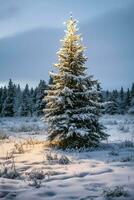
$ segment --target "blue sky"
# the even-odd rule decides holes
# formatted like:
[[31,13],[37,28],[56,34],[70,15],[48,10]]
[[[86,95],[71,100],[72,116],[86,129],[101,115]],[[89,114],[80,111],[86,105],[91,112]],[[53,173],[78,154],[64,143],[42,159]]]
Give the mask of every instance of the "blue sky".
[[79,20],[79,32],[82,33],[84,45],[87,47],[86,54],[88,58],[87,66],[89,74],[93,74],[95,78],[99,79],[104,89],[120,88],[122,85],[126,88],[129,87],[134,80],[134,33],[134,0],[5,0],[0,0],[0,85],[6,84],[11,77],[16,83],[21,83],[22,87],[27,82],[32,86],[34,86],[42,79],[48,80],[48,71],[53,70],[53,65],[57,60],[56,53],[60,47],[60,43],[59,41],[63,36],[65,27],[63,26],[63,22],[68,19],[70,11],[72,12],[74,17]]

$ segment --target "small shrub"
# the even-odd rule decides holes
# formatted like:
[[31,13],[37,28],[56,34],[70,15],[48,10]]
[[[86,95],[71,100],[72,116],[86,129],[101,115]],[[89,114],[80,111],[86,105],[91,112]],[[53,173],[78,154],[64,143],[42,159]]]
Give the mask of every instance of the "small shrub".
[[119,123],[118,130],[119,130],[123,132],[129,132],[130,130],[128,125],[120,124]]
[[29,184],[29,186],[34,186],[32,187],[40,188],[41,186],[41,181],[36,179],[33,179]]
[[19,154],[23,154],[25,152],[23,146],[24,145],[20,142],[21,143],[16,143],[14,144],[14,148],[13,153]]
[[109,152],[109,155],[115,156],[119,156],[119,152],[116,150],[111,150],[113,151]]
[[8,160],[13,159],[13,151],[11,152],[7,152],[5,160],[7,161]]
[[49,164],[54,164],[58,163],[58,156],[59,155],[55,154],[53,156],[51,152],[47,152],[45,155],[45,158],[47,162],[48,160]]
[[4,140],[9,139],[9,136],[2,130],[0,130],[0,140]]
[[112,188],[106,188],[103,192],[104,197],[107,199],[115,198],[116,197],[121,197],[121,196],[125,197],[129,196],[128,191],[125,190],[123,186],[116,186]]
[[70,160],[65,156],[61,156],[59,159],[59,164],[61,164],[66,165],[70,163]]
[[32,146],[30,145],[34,146],[34,141],[32,137],[28,138],[27,138],[25,142],[23,144],[27,146],[29,145]]
[[46,160],[50,161],[53,160],[54,160],[54,158],[51,153],[51,152],[47,153],[46,154]]
[[13,156],[12,158],[10,166],[8,162],[6,162],[1,165],[0,172],[0,177],[5,178],[11,179],[15,179],[20,177],[20,175],[16,169],[14,158]]
[[134,156],[132,155],[131,155],[121,158],[120,162],[127,162],[134,161]]
[[48,154],[47,152],[45,156],[46,160],[50,163],[48,164],[64,164],[65,165],[70,163],[70,161],[68,157],[63,155],[58,157],[58,155],[56,154],[52,155],[50,151]]
[[28,180],[30,181],[29,185],[37,188],[40,188],[42,183],[42,180],[45,178],[46,174],[44,174],[43,170],[42,170],[37,169],[33,170],[29,173],[25,174],[28,176]]
[[32,170],[29,174],[28,172],[27,174],[29,178],[29,180],[36,179],[37,179],[41,180],[45,178],[45,174],[44,174],[43,170],[37,169]]

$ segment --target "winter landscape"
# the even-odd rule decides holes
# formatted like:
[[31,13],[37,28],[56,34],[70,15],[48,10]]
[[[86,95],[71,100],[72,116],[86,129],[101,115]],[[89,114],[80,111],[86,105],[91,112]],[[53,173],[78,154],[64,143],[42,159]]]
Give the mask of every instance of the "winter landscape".
[[[134,200],[134,91],[132,43],[133,29],[131,23],[133,23],[133,12],[134,4],[132,0],[127,0],[109,1],[103,0],[99,1],[85,0],[85,5],[82,0],[69,1],[63,0],[62,2],[57,0],[43,1],[20,1],[15,0],[5,3],[5,1],[0,0],[0,25],[2,28],[0,35],[0,54],[2,54],[0,61],[0,100],[0,199],[5,200],[50,200]],[[59,21],[64,18],[66,14],[71,9],[77,13],[80,23],[74,16],[71,11],[64,23],[65,29],[60,38],[58,35],[60,32]],[[56,54],[56,63],[51,69],[43,66],[52,63],[55,58],[51,55]],[[93,41],[90,46],[88,41],[90,34]],[[87,38],[84,43],[81,31],[84,32],[84,37]],[[90,24],[93,29],[93,33],[89,31]],[[94,66],[94,74],[92,69],[91,64]],[[111,27],[106,28],[109,23]],[[56,40],[60,41],[59,46]],[[44,40],[42,38],[42,32]]]
[[1,118],[0,129],[5,135],[5,138],[1,139],[0,142],[1,147],[0,150],[1,173],[3,172],[0,179],[0,199],[27,199],[31,200],[36,199],[82,199],[109,199],[117,199],[124,200],[129,199],[133,200],[134,192],[133,193],[134,183],[134,135],[134,117],[126,115],[115,115],[113,116],[105,115],[100,119],[107,129],[106,133],[110,134],[109,139],[103,145],[97,149],[92,149],[89,151],[70,150],[70,151],[55,150],[47,147],[45,141],[46,135],[47,137],[46,127],[39,117],[35,117],[31,118],[27,117],[21,118]]

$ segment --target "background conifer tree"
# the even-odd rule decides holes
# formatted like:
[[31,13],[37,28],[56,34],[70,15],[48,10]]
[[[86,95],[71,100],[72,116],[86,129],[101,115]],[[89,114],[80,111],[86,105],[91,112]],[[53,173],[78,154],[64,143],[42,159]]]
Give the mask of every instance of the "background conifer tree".
[[14,103],[14,116],[20,116],[20,109],[22,97],[22,92],[19,84],[16,86],[15,84],[15,90]]
[[119,94],[119,104],[120,114],[124,114],[125,110],[125,95],[123,87],[122,86]]
[[1,117],[2,109],[2,94],[3,88],[1,86],[0,91],[0,115]]
[[[131,99],[130,99],[130,95],[127,90],[127,102],[128,102],[128,107],[129,109],[128,109],[128,112],[129,114],[134,114],[134,83],[132,83],[131,92],[130,93],[131,93]],[[130,103],[129,103],[130,100]],[[130,104],[130,105],[129,105]]]
[[7,93],[7,97],[6,94],[2,94],[6,96],[2,98],[4,98],[4,102],[2,108],[2,114],[3,116],[7,116],[12,117],[14,114],[14,101],[15,87],[11,79],[9,81]]
[[7,95],[7,89],[5,85],[3,89],[2,87],[1,103],[1,116],[4,116],[4,108],[3,110],[4,103],[6,99]]
[[43,108],[44,108],[46,103],[45,102],[43,99],[45,94],[45,91],[47,88],[46,82],[44,80],[40,80],[40,82],[37,89],[36,100],[36,112],[37,116],[44,114],[43,113]]
[[45,99],[47,103],[45,111],[45,117],[48,122],[48,132],[50,141],[57,140],[59,141],[58,146],[64,148],[73,148],[77,147],[78,148],[82,147],[97,146],[101,140],[106,138],[107,136],[103,131],[103,126],[99,122],[101,103],[99,103],[98,86],[97,80],[94,80],[92,76],[86,76],[86,70],[85,63],[87,59],[84,54],[85,49],[82,43],[81,35],[77,34],[78,29],[77,26],[77,21],[71,18],[66,22],[67,29],[65,36],[62,41],[62,47],[58,53],[59,63],[54,65],[58,69],[58,73],[51,73],[53,84],[49,86],[49,90]]
[[113,115],[119,113],[119,109],[116,97],[115,98],[115,94],[116,93],[112,92],[109,97],[108,102],[108,103],[105,108],[105,112],[111,115]]
[[132,83],[131,92],[131,97],[134,97],[134,83]]
[[29,99],[30,97],[30,93],[28,84],[26,84],[25,88],[22,94],[22,99],[20,109],[20,115],[23,116],[29,116],[30,114],[30,103]]
[[125,101],[126,111],[130,108],[131,102],[131,94],[129,88],[128,89],[126,95]]

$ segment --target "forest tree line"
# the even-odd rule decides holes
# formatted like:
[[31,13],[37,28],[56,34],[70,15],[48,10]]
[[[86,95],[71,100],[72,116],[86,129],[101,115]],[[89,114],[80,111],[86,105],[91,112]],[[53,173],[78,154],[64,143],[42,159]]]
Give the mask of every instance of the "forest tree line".
[[[30,88],[28,84],[27,83],[24,89],[21,88],[19,84],[18,85],[14,84],[12,80],[10,78],[8,85],[9,86],[0,87],[0,116],[2,117],[25,116],[39,116],[43,115],[43,110],[45,107],[46,102],[45,104],[44,98],[47,93],[44,91],[47,91],[48,87],[48,85],[52,83],[52,79],[50,77],[49,83],[47,83],[43,80],[41,80],[36,88]],[[120,90],[116,90],[111,91],[107,90],[108,91],[102,91],[100,97],[102,102],[109,102],[103,109],[103,113],[112,114],[110,115],[117,114],[123,114],[127,113],[134,114],[134,82],[131,87],[126,92],[122,86]]]

